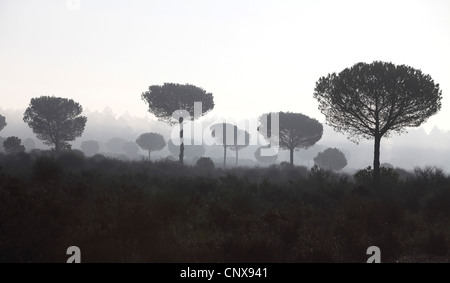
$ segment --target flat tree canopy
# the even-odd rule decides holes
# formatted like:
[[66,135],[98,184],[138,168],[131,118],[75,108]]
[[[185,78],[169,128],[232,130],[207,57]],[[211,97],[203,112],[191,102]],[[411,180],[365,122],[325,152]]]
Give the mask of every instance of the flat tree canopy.
[[395,65],[391,63],[376,61],[370,64],[364,63],[358,63],[350,68],[346,68],[338,74],[333,73],[319,79],[316,84],[314,96],[319,101],[319,110],[326,116],[327,124],[333,127],[336,131],[348,134],[350,140],[357,141],[361,138],[375,139],[374,152],[374,178],[375,184],[379,184],[380,152],[380,142],[382,137],[388,137],[393,133],[401,133],[408,127],[417,127],[440,110],[442,95],[439,85],[434,83],[430,75],[424,74],[421,71],[405,65]]
[[31,127],[36,136],[47,145],[53,145],[55,150],[59,151],[70,148],[69,141],[72,141],[81,136],[84,130],[87,120],[85,116],[80,116],[82,112],[82,106],[71,99],[49,96],[42,96],[38,98],[32,98],[30,103],[24,114],[23,120]]
[[347,160],[344,153],[339,150],[340,149],[334,148],[328,148],[322,152],[319,152],[315,158],[314,159],[314,163],[321,168],[323,168],[329,170],[340,170],[347,166]]
[[[184,152],[183,133],[183,122],[187,117],[181,116],[181,111],[185,111],[190,114],[190,119],[194,120],[206,114],[214,108],[213,93],[208,93],[203,89],[194,85],[184,84],[166,83],[162,85],[154,85],[150,86],[148,91],[142,93],[141,97],[148,105],[149,111],[162,120],[173,124],[178,122],[180,126],[180,138],[181,142],[180,147],[179,162],[183,163]],[[202,104],[201,112],[194,113],[195,109],[194,106],[195,102],[201,102]],[[174,118],[173,115],[179,117]]]
[[152,132],[148,132],[150,133],[146,133],[142,134],[137,138],[136,143],[143,149],[148,151],[149,160],[150,159],[152,150],[153,151],[157,151],[161,150],[166,146],[166,142],[163,136],[160,134]]
[[268,117],[272,117],[274,113],[263,114],[259,119],[260,123],[258,130],[268,141],[271,136],[278,136],[279,140],[279,148],[291,151],[290,152],[290,164],[293,165],[294,161],[294,151],[300,150],[301,148],[306,149],[312,146],[322,138],[323,130],[322,124],[316,120],[300,113],[283,112],[279,112],[279,129],[278,133],[271,129],[271,119]]

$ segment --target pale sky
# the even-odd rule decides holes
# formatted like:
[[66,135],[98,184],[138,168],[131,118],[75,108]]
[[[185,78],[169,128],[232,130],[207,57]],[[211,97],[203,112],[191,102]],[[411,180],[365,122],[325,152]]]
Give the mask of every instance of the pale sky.
[[443,92],[442,110],[424,125],[428,130],[437,125],[442,129],[450,129],[450,0],[365,1],[237,0],[157,0],[153,1],[73,0],[0,0],[0,108],[25,109],[31,98],[46,95],[72,98],[91,112],[109,107],[119,115],[126,112],[138,116],[148,115],[146,104],[140,99],[140,94],[153,84],[168,82],[193,84],[213,93],[216,105],[211,115],[238,119],[253,118],[270,111],[289,111],[303,113],[324,122],[324,116],[317,110],[318,104],[312,96],[316,80],[331,72],[338,72],[358,62],[390,61],[396,64],[407,64],[428,74],[440,85]]

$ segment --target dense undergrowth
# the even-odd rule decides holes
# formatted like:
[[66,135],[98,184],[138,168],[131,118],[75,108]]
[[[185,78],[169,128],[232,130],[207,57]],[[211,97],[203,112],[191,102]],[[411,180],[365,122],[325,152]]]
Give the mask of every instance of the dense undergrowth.
[[315,168],[311,169],[281,165],[263,168],[214,169],[206,161],[196,166],[181,166],[176,162],[166,161],[152,162],[148,161],[128,162],[105,158],[99,155],[88,158],[77,152],[69,152],[58,155],[47,152],[29,154],[0,155],[0,262],[63,262],[67,261],[66,249],[70,246],[80,246],[82,262],[366,262],[368,246],[380,246],[382,262],[449,261],[450,233],[450,178],[436,168],[424,168],[409,172],[399,169],[383,169],[381,188],[372,188],[370,168],[359,171],[355,176],[332,173]]

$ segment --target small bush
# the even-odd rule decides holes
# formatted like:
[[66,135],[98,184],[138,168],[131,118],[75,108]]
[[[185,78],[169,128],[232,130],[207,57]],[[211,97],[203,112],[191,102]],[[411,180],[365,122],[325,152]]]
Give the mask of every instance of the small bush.
[[[399,174],[392,168],[384,167],[380,167],[380,186],[386,189],[393,188],[399,181]],[[370,166],[358,171],[354,175],[354,179],[358,185],[365,185],[369,187],[373,186],[373,170]]]
[[197,169],[203,173],[211,173],[215,168],[214,162],[213,162],[211,158],[207,157],[202,157],[198,159],[195,166],[196,168]]

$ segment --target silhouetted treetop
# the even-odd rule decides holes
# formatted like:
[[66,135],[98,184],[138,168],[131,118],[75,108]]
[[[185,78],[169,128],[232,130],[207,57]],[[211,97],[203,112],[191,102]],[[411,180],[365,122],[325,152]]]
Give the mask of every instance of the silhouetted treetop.
[[203,174],[211,174],[215,168],[215,165],[211,158],[207,157],[202,157],[198,159],[195,165],[196,168]]
[[157,151],[161,150],[166,146],[166,142],[163,136],[157,133],[151,132],[149,133],[145,133],[140,135],[136,141],[137,144],[143,149],[148,151],[149,158],[150,160],[151,152],[153,151]]
[[214,108],[213,95],[201,88],[190,84],[185,84],[165,83],[162,85],[151,85],[148,91],[142,93],[141,98],[148,104],[150,112],[160,119],[169,122],[179,122],[177,121],[173,121],[172,116],[173,113],[178,110],[185,110],[190,114],[193,119],[194,115],[194,102],[202,102],[202,116],[206,114]]
[[16,153],[25,151],[25,147],[22,144],[22,142],[20,138],[14,136],[10,136],[12,137],[8,137],[3,143],[3,146],[7,154],[8,153]]
[[36,136],[40,139],[47,145],[54,145],[54,150],[59,151],[71,148],[70,147],[69,141],[72,141],[81,136],[84,130],[87,120],[85,116],[80,116],[83,110],[81,105],[70,99],[51,96],[42,96],[38,98],[32,98],[29,105],[24,114],[23,120],[31,127]]
[[293,164],[293,154],[294,150],[298,150],[301,148],[306,149],[312,146],[322,138],[323,130],[322,124],[315,119],[309,117],[301,113],[279,112],[279,131],[277,132],[271,129],[271,118],[275,113],[264,114],[259,117],[260,125],[258,129],[261,134],[267,139],[276,136],[279,138],[279,148],[291,151],[290,152],[290,163]]
[[7,125],[6,120],[6,118],[4,116],[0,115],[0,131]]
[[[180,127],[180,133],[179,137],[181,142],[179,152],[179,160],[182,165],[183,163],[184,154],[183,131],[183,123],[186,118],[193,120],[206,114],[214,108],[213,93],[208,93],[203,89],[194,85],[186,84],[165,83],[162,86],[158,85],[154,85],[150,86],[148,91],[142,93],[141,98],[148,104],[150,112],[160,119],[173,124],[178,122]],[[202,102],[202,108],[195,111],[195,102]],[[183,115],[182,111],[186,111],[190,117]]]
[[441,107],[442,92],[430,76],[421,71],[405,65],[395,65],[391,63],[376,61],[370,64],[364,63],[358,63],[350,68],[346,68],[338,74],[333,73],[319,79],[316,84],[314,96],[319,101],[319,109],[326,117],[327,123],[337,131],[349,134],[349,139],[356,141],[362,138],[374,138],[375,142],[374,151],[374,182],[379,184],[380,168],[379,156],[380,141],[383,136],[388,136],[392,133],[400,133],[407,127],[418,127],[431,116],[439,111]]
[[441,107],[442,92],[439,88],[439,84],[435,84],[432,78],[418,70],[408,66],[376,61],[370,64],[364,63],[359,63],[350,68],[345,68],[340,74],[333,73],[319,79],[316,85],[314,96],[319,101],[319,110],[327,117],[327,123],[339,132],[349,133],[351,138],[357,139],[361,137],[371,139],[376,135],[387,136],[392,132],[401,132],[406,127],[417,127],[427,120],[430,116],[438,112]]
[[314,159],[315,165],[320,166],[318,167],[326,169],[331,170],[340,170],[344,168],[347,164],[347,160],[344,153],[339,150],[340,149],[334,148],[328,148],[322,152],[319,152],[315,158]]

